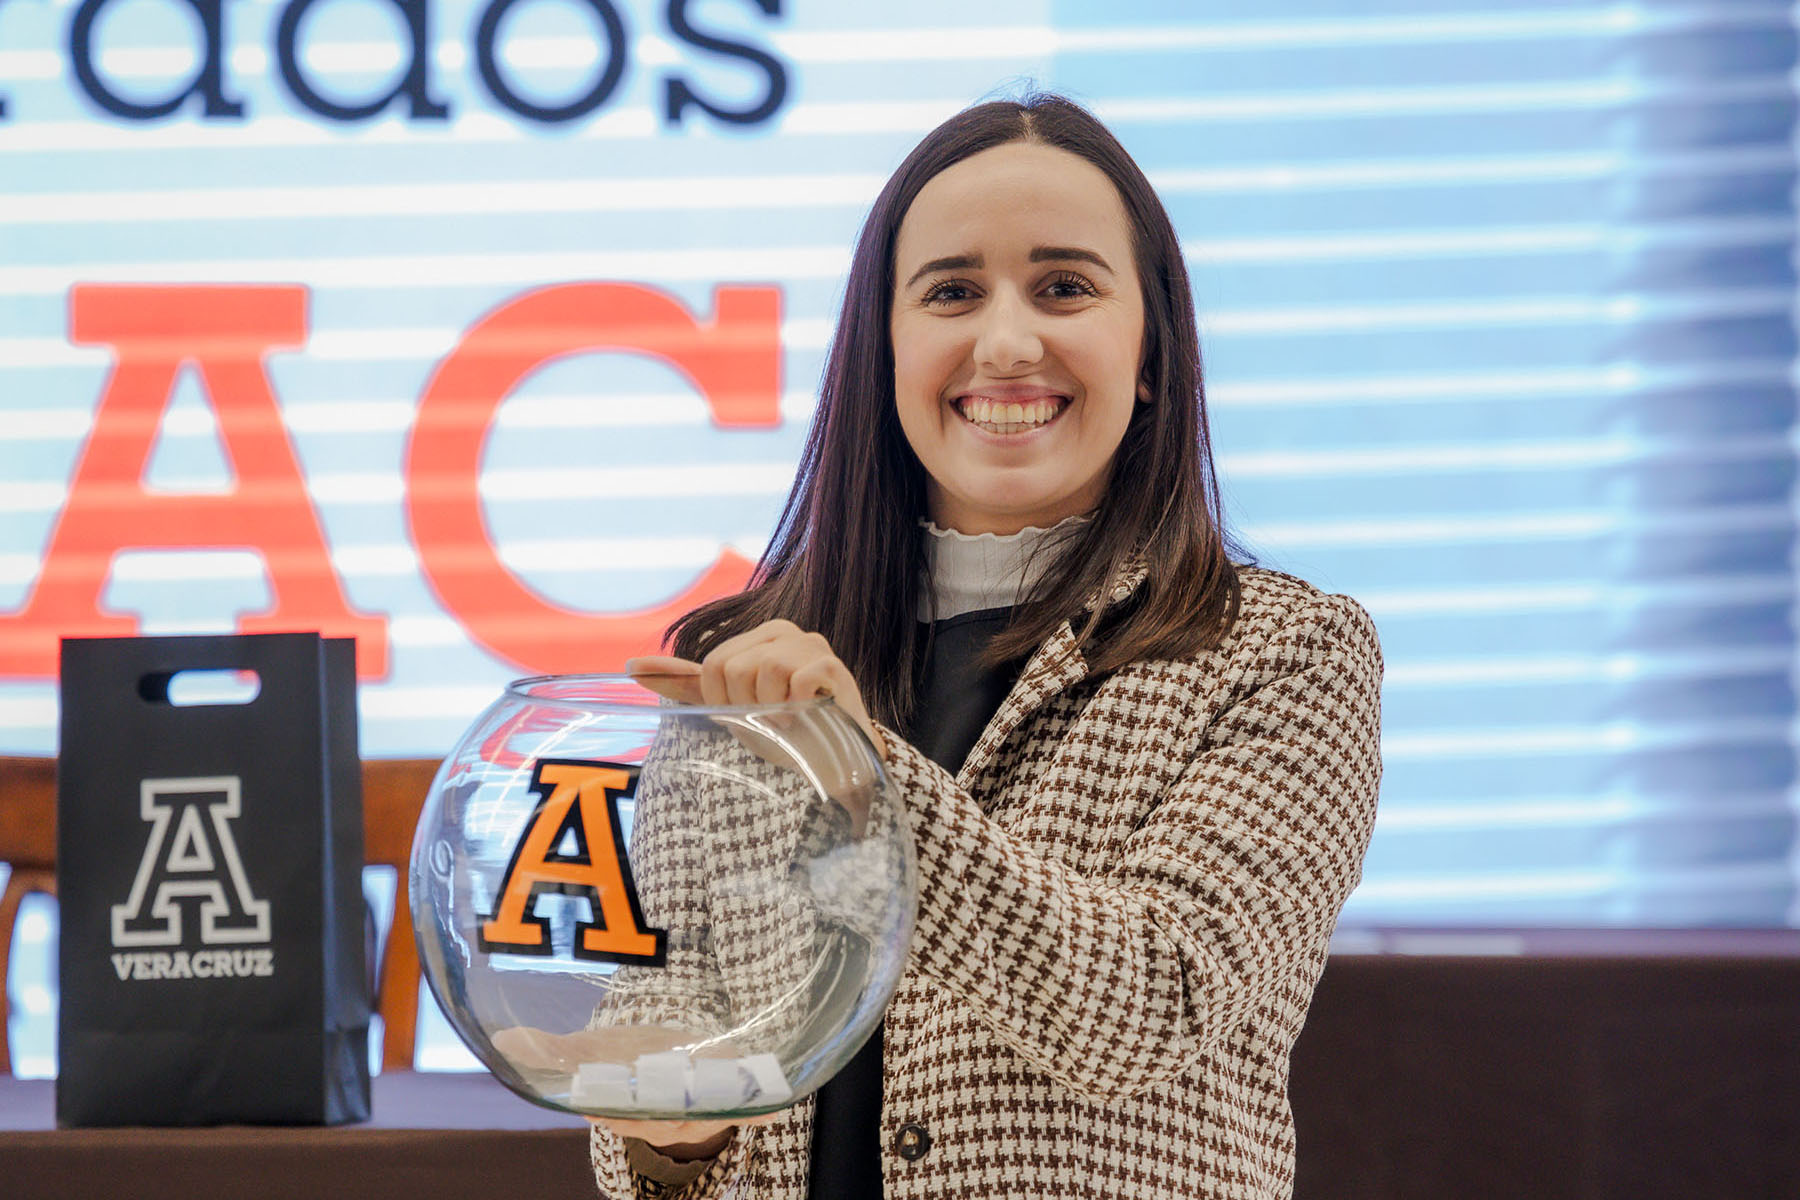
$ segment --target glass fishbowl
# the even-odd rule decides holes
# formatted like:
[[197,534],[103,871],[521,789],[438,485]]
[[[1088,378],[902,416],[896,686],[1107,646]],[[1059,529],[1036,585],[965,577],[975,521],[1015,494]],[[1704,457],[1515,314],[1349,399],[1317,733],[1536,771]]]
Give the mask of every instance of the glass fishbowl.
[[827,698],[763,706],[709,707],[673,703],[626,676],[548,676],[517,681],[472,725],[438,772],[414,837],[409,876],[413,923],[425,978],[458,1035],[499,1080],[529,1101],[585,1115],[636,1118],[739,1117],[775,1111],[814,1091],[847,1062],[878,1024],[903,968],[916,909],[916,873],[909,823],[872,747],[857,725]]

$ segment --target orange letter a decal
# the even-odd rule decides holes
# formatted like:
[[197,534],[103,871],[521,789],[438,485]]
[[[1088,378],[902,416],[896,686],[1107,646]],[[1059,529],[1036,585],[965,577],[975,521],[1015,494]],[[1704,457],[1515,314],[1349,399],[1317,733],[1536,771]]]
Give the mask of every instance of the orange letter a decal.
[[[626,855],[617,810],[618,799],[631,796],[637,783],[637,768],[597,762],[541,760],[533,773],[532,791],[541,798],[513,851],[492,915],[481,922],[478,941],[485,952],[547,956],[553,954],[548,920],[534,914],[538,895],[559,894],[588,900],[591,920],[579,923],[571,953],[581,959],[660,966],[665,962],[666,931],[646,928]],[[559,847],[572,835],[575,844],[573,853],[563,853]]]

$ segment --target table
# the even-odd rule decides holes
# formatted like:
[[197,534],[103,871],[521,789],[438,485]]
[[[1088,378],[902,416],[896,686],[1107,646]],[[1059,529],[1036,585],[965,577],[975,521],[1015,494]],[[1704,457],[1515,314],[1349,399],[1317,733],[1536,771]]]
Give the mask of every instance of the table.
[[[1770,931],[1440,931],[1369,935],[1371,953],[1334,954],[1293,1057],[1291,1090],[1299,1145],[1295,1200],[1796,1200],[1800,1183],[1800,930]],[[52,1084],[0,1079],[0,1199],[203,1200],[403,1196],[408,1200],[462,1197],[596,1200],[582,1122],[520,1102],[485,1075],[389,1072],[375,1080],[373,1121],[335,1128],[54,1130]]]
[[1295,1200],[1790,1200],[1800,1199],[1800,930],[1726,931],[1441,931],[1386,940],[1379,955],[1334,954],[1292,1057],[1290,1087],[1298,1140]]
[[578,1118],[538,1108],[514,1097],[486,1074],[385,1072],[373,1082],[371,1121],[335,1127],[245,1126],[186,1128],[55,1129],[52,1081],[0,1079],[0,1194],[8,1200],[198,1200],[319,1200],[323,1197],[420,1200],[512,1196],[593,1200],[597,1194],[587,1160],[587,1125]]

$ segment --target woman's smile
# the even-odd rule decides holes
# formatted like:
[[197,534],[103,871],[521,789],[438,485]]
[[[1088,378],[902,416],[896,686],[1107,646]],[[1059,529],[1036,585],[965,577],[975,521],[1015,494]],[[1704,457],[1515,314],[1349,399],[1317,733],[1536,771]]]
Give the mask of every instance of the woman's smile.
[[951,404],[964,420],[986,434],[1009,438],[1038,431],[1056,420],[1068,406],[1068,396],[1035,389],[1021,392],[1004,389],[994,389],[967,393],[956,398]]

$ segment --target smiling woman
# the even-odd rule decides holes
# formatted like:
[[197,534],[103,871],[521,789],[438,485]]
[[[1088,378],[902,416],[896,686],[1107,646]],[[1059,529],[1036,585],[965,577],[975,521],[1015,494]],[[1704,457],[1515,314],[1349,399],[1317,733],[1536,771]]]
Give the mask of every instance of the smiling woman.
[[[674,652],[627,665],[674,701],[736,705],[830,695],[877,747],[915,833],[920,895],[909,966],[874,1038],[822,1090],[759,1124],[602,1122],[594,1130],[594,1167],[606,1195],[754,1196],[788,1200],[1026,1196],[1280,1198],[1291,1194],[1294,1146],[1285,1068],[1372,827],[1378,772],[1380,647],[1357,603],[1231,560],[1212,473],[1188,276],[1169,218],[1134,161],[1088,112],[1053,95],[971,108],[927,135],[882,190],[860,235],[812,429],[778,532],[746,591],[694,610],[670,628]],[[691,843],[634,832],[630,855],[663,878],[705,880],[715,868]],[[700,887],[668,916],[708,911]]]
[[[1085,110],[1057,96],[976,106],[944,123],[917,146],[882,188],[859,235],[814,419],[784,511],[750,589],[688,614],[671,628],[677,655],[697,659],[705,646],[781,618],[824,637],[877,718],[904,728],[916,711],[920,694],[914,670],[932,630],[917,620],[934,544],[910,535],[911,520],[941,519],[963,535],[1014,533],[1085,511],[1092,518],[1058,534],[1059,553],[1038,556],[1031,585],[1005,597],[1013,615],[988,646],[992,661],[1024,659],[1070,617],[1068,598],[1104,595],[1136,576],[1131,605],[1076,612],[1078,639],[1098,675],[1146,656],[1187,655],[1221,641],[1240,595],[1211,461],[1195,311],[1180,242],[1154,189],[1120,143]],[[1014,401],[1007,388],[1027,387],[1036,415],[1056,406],[1039,454],[1031,437],[976,446],[977,431],[1009,438]],[[961,454],[993,490],[957,516]],[[988,392],[968,395],[967,416],[987,417],[988,431],[947,405],[972,381]],[[1059,429],[1077,398],[1083,401],[1064,438]],[[1122,433],[1108,428],[1102,410],[1125,420]]]

